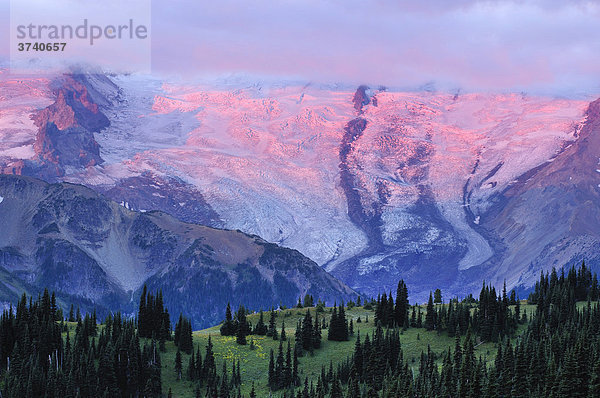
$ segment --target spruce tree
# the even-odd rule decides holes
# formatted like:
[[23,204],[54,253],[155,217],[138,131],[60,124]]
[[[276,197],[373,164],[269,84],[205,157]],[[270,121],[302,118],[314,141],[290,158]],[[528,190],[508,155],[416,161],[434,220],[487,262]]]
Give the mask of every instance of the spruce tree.
[[285,360],[283,352],[283,343],[280,339],[278,353],[275,363],[275,389],[277,390],[281,389],[285,387]]
[[206,381],[208,385],[210,385],[216,382],[216,366],[211,338],[210,334],[206,348],[206,352],[202,369],[202,376]]
[[[400,280],[398,283],[396,297],[396,302],[394,312],[395,324],[399,327],[409,327],[408,316],[409,309],[408,294],[408,290],[406,285],[404,281]],[[413,309],[413,315],[414,313],[414,307]]]
[[334,325],[335,330],[334,335],[336,336],[335,341],[348,341],[349,337],[348,330],[348,322],[345,315],[344,305],[343,301],[339,307],[338,306],[338,311],[335,324]]
[[304,352],[304,345],[305,347],[304,340],[303,341],[304,336],[302,328],[302,324],[300,320],[298,320],[296,328],[295,337],[295,352],[296,350],[298,356],[303,356]]
[[246,318],[245,308],[240,306],[236,314],[236,320],[235,324],[237,325],[236,336],[236,343],[240,345],[246,345],[247,343],[246,337],[248,333],[249,327]]
[[328,333],[328,340],[337,341],[339,341],[339,335],[338,337],[339,330],[338,323],[339,325],[337,310],[337,305],[334,304],[334,306],[332,310],[332,314],[329,322]]
[[192,349],[192,353],[190,357],[188,362],[188,366],[187,375],[188,379],[193,381],[197,379],[196,363],[194,351]]
[[286,333],[285,330],[285,323],[286,322],[282,321],[281,331],[280,338],[281,341],[286,341],[287,339]]
[[277,389],[277,379],[275,371],[275,369],[274,354],[272,348],[270,351],[270,356],[268,368],[268,385],[272,391]]
[[192,328],[191,323],[189,319],[181,315],[176,325],[175,329],[174,342],[177,347],[182,351],[190,355],[193,348]]
[[304,351],[312,352],[315,347],[315,344],[313,340],[315,334],[313,328],[312,318],[309,310],[307,310],[303,319],[301,327],[302,339],[302,347]]
[[253,332],[256,335],[266,335],[267,333],[267,327],[264,322],[264,317],[263,312],[261,309],[259,315],[259,320],[256,325]]
[[180,350],[178,348],[175,359],[175,363],[174,367],[176,375],[177,380],[181,380],[182,376],[182,359]]
[[72,305],[71,303],[69,314],[68,321],[71,322],[75,322],[74,309],[73,303]]
[[267,331],[266,336],[272,337],[275,341],[278,339],[276,327],[276,314],[273,308],[271,308],[270,315],[269,326]]
[[222,336],[231,336],[236,334],[236,331],[233,324],[233,320],[230,303],[228,302],[227,304],[225,316],[225,320],[221,326],[220,328],[220,332]]
[[426,313],[424,327],[429,331],[434,329],[435,327],[435,309],[434,307],[432,293],[430,292]]
[[312,336],[313,348],[318,349],[321,347],[321,325],[319,319],[318,312],[315,312],[315,322],[313,326],[313,332]]

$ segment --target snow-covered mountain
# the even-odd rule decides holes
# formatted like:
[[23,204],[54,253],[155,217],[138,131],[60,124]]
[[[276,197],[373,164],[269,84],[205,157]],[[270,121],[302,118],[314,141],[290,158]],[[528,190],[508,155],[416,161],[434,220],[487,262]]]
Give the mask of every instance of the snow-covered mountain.
[[[583,138],[600,135],[588,101],[538,97],[521,94],[451,94],[425,91],[403,92],[362,86],[357,89],[295,84],[246,84],[238,82],[183,84],[136,76],[69,76],[54,80],[24,80],[4,75],[1,81],[0,162],[5,173],[23,173],[88,185],[132,210],[163,210],[183,220],[244,231],[301,252],[350,285],[369,294],[393,288],[400,277],[413,286],[412,297],[421,300],[432,287],[444,287],[447,293],[462,294],[476,290],[482,278],[511,286],[530,286],[541,270],[586,258],[593,259],[600,232],[592,227],[573,234],[574,213],[586,206],[596,215],[600,174],[595,171],[574,177],[587,187],[588,202],[573,202],[580,194],[570,189],[553,189],[556,184],[569,187],[572,181],[540,176],[556,164],[574,165],[584,147]],[[47,156],[59,142],[60,132],[80,131],[79,144],[62,150],[63,158]],[[41,129],[42,121],[64,120],[70,108],[75,116],[53,135]],[[40,164],[54,164],[53,173],[40,174]],[[586,149],[589,159],[600,155],[600,146]],[[545,208],[549,200],[555,207]]]

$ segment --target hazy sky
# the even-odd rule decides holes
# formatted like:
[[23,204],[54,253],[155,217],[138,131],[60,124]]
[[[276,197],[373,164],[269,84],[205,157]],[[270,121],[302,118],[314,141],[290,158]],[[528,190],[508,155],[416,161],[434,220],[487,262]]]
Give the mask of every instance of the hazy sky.
[[[260,76],[289,77],[325,83],[378,84],[396,87],[417,86],[431,82],[437,87],[446,89],[548,92],[567,95],[583,91],[600,93],[600,1],[499,1],[437,0],[433,1],[299,0],[244,1],[166,0],[152,2],[152,50],[153,72],[188,76],[237,72]],[[8,31],[6,0],[2,0],[1,12],[3,33]],[[8,54],[8,43],[4,40],[2,54]]]

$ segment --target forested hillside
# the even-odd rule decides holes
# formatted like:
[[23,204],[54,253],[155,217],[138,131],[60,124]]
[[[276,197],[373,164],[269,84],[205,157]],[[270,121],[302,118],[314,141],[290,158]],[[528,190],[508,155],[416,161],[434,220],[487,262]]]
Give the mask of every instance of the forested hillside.
[[272,308],[257,312],[243,306],[223,309],[224,323],[209,329],[193,332],[192,322],[183,313],[173,326],[161,292],[143,291],[136,319],[126,319],[117,312],[98,324],[95,313],[82,315],[79,310],[59,308],[54,295],[47,291],[35,300],[24,295],[15,307],[5,310],[0,320],[0,387],[3,397],[254,397],[271,396],[311,398],[316,397],[600,397],[600,309],[598,279],[583,264],[579,269],[542,274],[528,300],[519,300],[515,293],[483,284],[479,297],[444,300],[440,291],[432,292],[427,305],[409,305],[408,288],[401,280],[395,293],[386,293],[372,300],[329,305],[307,294],[294,308]]

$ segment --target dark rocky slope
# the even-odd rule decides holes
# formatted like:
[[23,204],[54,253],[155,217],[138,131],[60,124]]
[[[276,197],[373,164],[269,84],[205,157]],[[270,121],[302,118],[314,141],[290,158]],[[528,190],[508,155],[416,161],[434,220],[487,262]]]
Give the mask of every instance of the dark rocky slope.
[[587,118],[576,140],[553,159],[520,177],[518,181],[492,200],[496,202],[482,218],[482,225],[492,239],[498,242],[499,255],[482,267],[481,273],[489,279],[496,281],[506,275],[513,275],[515,279],[506,281],[512,285],[519,285],[548,268],[580,263],[584,258],[593,268],[599,265],[600,254],[599,249],[600,240],[600,98],[590,104],[586,114]]
[[46,287],[57,291],[64,302],[80,303],[85,306],[96,305],[105,310],[135,311],[142,284],[147,283],[150,289],[162,289],[169,309],[175,318],[182,311],[193,319],[195,327],[203,327],[219,321],[229,300],[233,306],[243,303],[254,309],[265,308],[278,304],[293,305],[298,297],[308,293],[331,302],[350,299],[355,296],[354,292],[297,251],[280,247],[239,231],[221,230],[182,222],[162,212],[135,212],[102,197],[90,189],[74,184],[49,184],[29,177],[0,175],[0,219],[2,223],[0,237],[0,272],[4,290],[20,290],[23,286],[15,286],[15,281],[34,290]]

